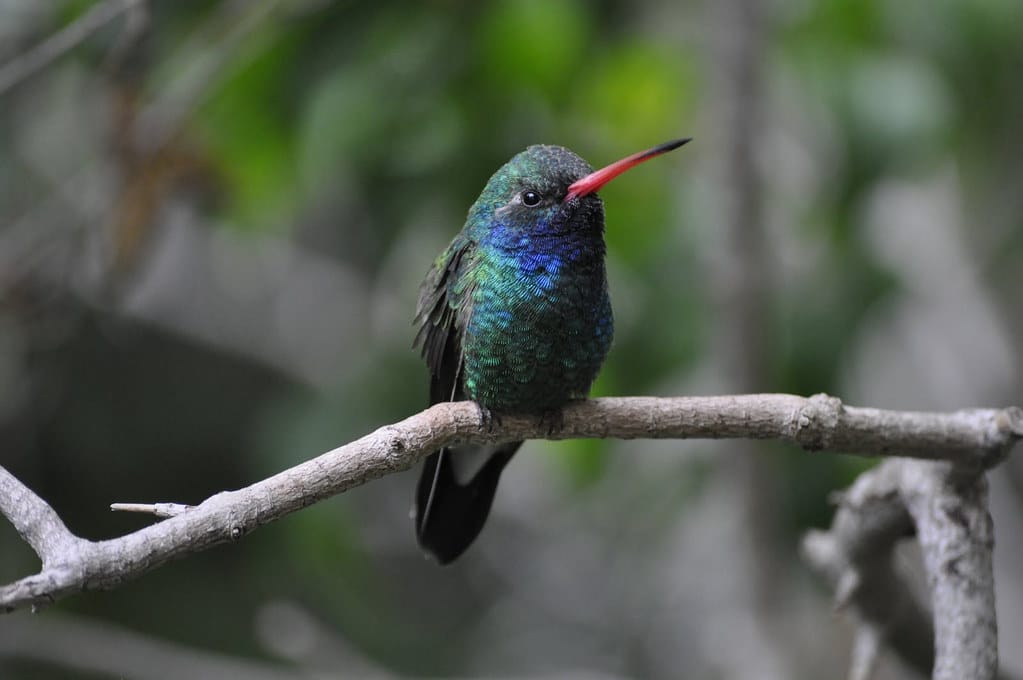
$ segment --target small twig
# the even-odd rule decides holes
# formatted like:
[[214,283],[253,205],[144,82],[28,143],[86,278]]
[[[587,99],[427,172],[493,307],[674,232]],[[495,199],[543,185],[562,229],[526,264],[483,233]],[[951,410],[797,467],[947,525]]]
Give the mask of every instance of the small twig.
[[191,61],[174,81],[139,113],[132,131],[136,147],[151,152],[162,148],[176,136],[183,124],[213,90],[214,86],[224,77],[231,58],[235,56],[243,42],[276,10],[281,0],[262,0],[262,2],[228,3],[223,11],[232,13],[227,17],[222,15],[214,18],[227,26],[214,42],[207,42],[207,50],[192,55]]
[[150,514],[160,518],[168,518],[177,516],[186,512],[194,507],[186,504],[170,503],[157,503],[153,504],[133,503],[112,503],[109,508],[113,511],[117,511]]
[[876,670],[879,659],[884,637],[881,631],[871,625],[861,625],[858,629],[855,636],[850,667],[849,680],[871,680]]
[[123,13],[133,8],[140,0],[107,0],[93,6],[75,21],[31,49],[15,58],[0,68],[0,96],[23,80],[44,68],[83,41],[96,31]]
[[151,19],[151,14],[149,6],[146,0],[135,2],[125,17],[123,28],[113,44],[106,58],[105,68],[111,71],[115,71],[124,65],[128,60],[137,46],[150,29]]

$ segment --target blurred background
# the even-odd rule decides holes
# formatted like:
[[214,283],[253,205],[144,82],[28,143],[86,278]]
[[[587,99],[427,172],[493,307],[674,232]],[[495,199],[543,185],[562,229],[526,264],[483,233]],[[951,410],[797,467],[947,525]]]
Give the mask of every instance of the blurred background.
[[[693,135],[693,144],[624,175],[604,190],[616,342],[594,395],[682,395],[747,391],[830,392],[853,404],[917,410],[1023,404],[1023,4],[1015,0],[723,0],[271,1],[175,2],[2,0],[0,4],[0,462],[53,505],[75,533],[94,539],[119,536],[150,520],[107,510],[116,501],[195,503],[220,490],[239,488],[423,408],[427,371],[410,347],[417,286],[494,169],[530,143],[565,144],[597,167],[666,139]],[[418,553],[408,515],[416,472],[390,476],[293,515],[236,543],[168,565],[113,592],[76,596],[35,616],[22,612],[0,619],[0,675],[4,678],[290,678],[395,677],[783,679],[841,677],[848,665],[853,625],[831,611],[831,594],[797,557],[801,533],[831,521],[828,493],[846,486],[871,461],[740,442],[530,442],[507,470],[488,526],[469,554],[450,568],[438,568]],[[1023,458],[1017,457],[991,474],[1003,666],[1023,675],[1023,530]],[[0,583],[35,572],[39,563],[6,522],[0,522]],[[878,678],[917,677],[888,654]]]

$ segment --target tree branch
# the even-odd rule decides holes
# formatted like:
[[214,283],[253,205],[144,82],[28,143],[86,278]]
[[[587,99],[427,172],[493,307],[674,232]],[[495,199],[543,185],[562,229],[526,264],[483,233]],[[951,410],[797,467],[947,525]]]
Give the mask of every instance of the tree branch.
[[837,450],[872,455],[898,454],[954,462],[961,468],[981,470],[1003,459],[1013,444],[1023,435],[1023,411],[1017,408],[959,411],[946,414],[899,412],[843,406],[838,399],[824,395],[805,398],[789,395],[769,394],[720,397],[610,398],[576,402],[564,408],[563,428],[551,436],[535,417],[507,416],[491,430],[481,430],[478,410],[472,402],[442,403],[243,489],[219,493],[188,511],[120,538],[94,542],[72,537],[50,508],[5,471],[0,476],[0,508],[43,559],[41,572],[0,588],[0,609],[11,611],[22,606],[43,604],[79,591],[112,588],[178,557],[237,539],[256,528],[323,499],[386,474],[408,469],[433,450],[458,443],[480,443],[532,438],[748,438],[788,440],[809,450]]
[[306,669],[296,669],[277,662],[267,662],[194,648],[178,643],[161,640],[98,620],[64,616],[52,617],[8,618],[0,622],[0,659],[31,660],[45,665],[59,676],[75,671],[85,677],[130,678],[137,680],[179,680],[183,678],[215,678],[219,680],[310,680],[313,676],[325,680],[338,676],[316,675]]
[[982,475],[964,474],[946,464],[921,464],[903,466],[902,497],[914,520],[926,567],[934,612],[935,642],[934,680],[961,680],[994,678],[998,668],[997,633],[992,555],[994,534],[987,501],[988,492],[987,479]]
[[[134,124],[133,137],[137,148],[152,152],[162,148],[173,140],[189,117],[211,93],[215,84],[224,77],[232,58],[236,57],[243,42],[272,15],[280,4],[280,0],[264,0],[258,3],[248,2],[224,3],[217,14],[203,28],[202,50],[197,49],[195,44],[190,45],[190,61],[175,80],[140,112]],[[209,32],[216,32],[216,40],[210,40]]]
[[902,660],[925,676],[931,675],[934,655],[934,636],[929,613],[912,595],[895,568],[894,550],[899,541],[913,535],[913,520],[900,498],[903,460],[890,460],[861,475],[841,497],[830,531],[809,531],[803,540],[802,553],[807,562],[829,580],[836,592],[835,609],[851,610],[857,620],[857,643],[854,647],[849,680],[868,680],[872,674],[881,645],[858,644],[861,638],[866,641],[879,639],[890,645]]
[[[993,530],[987,508],[987,483],[982,471],[966,471],[948,463],[902,460],[890,460],[860,476],[844,495],[829,532],[809,531],[802,544],[805,559],[830,580],[836,591],[836,606],[854,611],[859,629],[856,640],[875,638],[889,644],[906,663],[936,680],[989,680],[996,677],[998,664],[992,560]],[[933,615],[915,600],[893,566],[895,543],[915,533],[922,547],[931,594]],[[878,645],[855,646],[850,679],[868,680],[875,659],[861,657],[859,652],[877,657]]]
[[135,8],[142,0],[107,0],[93,6],[74,22],[33,48],[0,67],[0,96],[26,78],[41,70],[90,36],[93,33],[123,13]]
[[9,519],[20,535],[40,558],[45,566],[59,560],[62,555],[73,549],[80,540],[70,532],[54,510],[46,503],[0,465],[0,512]]

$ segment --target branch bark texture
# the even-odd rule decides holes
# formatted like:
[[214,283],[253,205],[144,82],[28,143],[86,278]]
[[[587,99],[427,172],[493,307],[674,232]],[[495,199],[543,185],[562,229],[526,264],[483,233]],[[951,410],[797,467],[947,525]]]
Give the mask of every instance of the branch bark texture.
[[933,677],[937,680],[952,680],[995,677],[998,669],[997,634],[992,556],[994,541],[993,525],[988,510],[988,485],[984,475],[963,474],[948,465],[924,464],[903,466],[903,498],[915,524],[924,559],[931,593],[935,633],[935,663]]
[[835,609],[850,611],[857,621],[856,642],[853,646],[849,680],[869,680],[873,675],[883,643],[887,643],[905,663],[925,676],[931,676],[934,657],[934,634],[929,611],[910,594],[910,590],[895,566],[895,550],[897,542],[911,536],[914,531],[913,519],[901,497],[902,470],[908,461],[892,459],[861,475],[851,487],[842,494],[831,528],[827,531],[810,531],[803,539],[802,551],[805,560],[829,580],[835,591]]
[[[0,588],[0,611],[45,604],[79,591],[113,588],[173,559],[239,538],[261,525],[380,476],[410,468],[427,454],[443,446],[537,438],[739,438],[784,440],[811,451],[830,450],[873,456],[896,455],[942,462],[943,476],[914,483],[915,495],[907,495],[903,514],[881,522],[885,535],[900,535],[907,511],[916,521],[932,576],[936,607],[950,622],[937,630],[937,644],[946,644],[954,657],[969,633],[993,625],[993,601],[983,592],[987,584],[960,577],[990,572],[991,529],[981,475],[985,469],[1001,461],[1023,433],[1023,410],[1016,408],[920,413],[848,407],[832,396],[821,395],[805,398],[781,393],[722,397],[608,398],[576,402],[563,409],[563,427],[554,434],[534,417],[508,415],[490,429],[482,429],[478,410],[472,402],[442,403],[243,489],[219,493],[191,509],[123,537],[95,542],[73,536],[44,501],[0,467],[0,509],[42,559],[42,571]],[[979,678],[988,676],[947,674],[935,677]],[[965,507],[953,500],[963,495],[969,500]],[[947,663],[939,652],[937,668]]]
[[[937,680],[989,680],[998,677],[997,633],[992,563],[993,529],[987,506],[987,479],[981,470],[964,470],[951,463],[893,459],[860,476],[844,495],[829,531],[810,531],[803,540],[803,554],[808,563],[827,577],[835,589],[837,608],[851,610],[857,620],[857,641],[875,640],[886,643],[909,665]],[[931,612],[916,599],[894,565],[894,547],[901,540],[915,534],[921,547],[931,592]],[[855,644],[849,680],[869,680],[881,648],[880,644]]]

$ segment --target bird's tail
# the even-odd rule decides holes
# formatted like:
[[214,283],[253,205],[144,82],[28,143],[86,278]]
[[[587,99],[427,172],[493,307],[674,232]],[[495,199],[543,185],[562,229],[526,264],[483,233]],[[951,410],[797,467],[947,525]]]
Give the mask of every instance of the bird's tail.
[[418,483],[415,501],[414,518],[418,544],[441,564],[450,563],[462,554],[476,538],[484,525],[490,510],[501,472],[523,442],[519,441],[493,446],[467,446],[442,449],[430,455],[426,460]]

